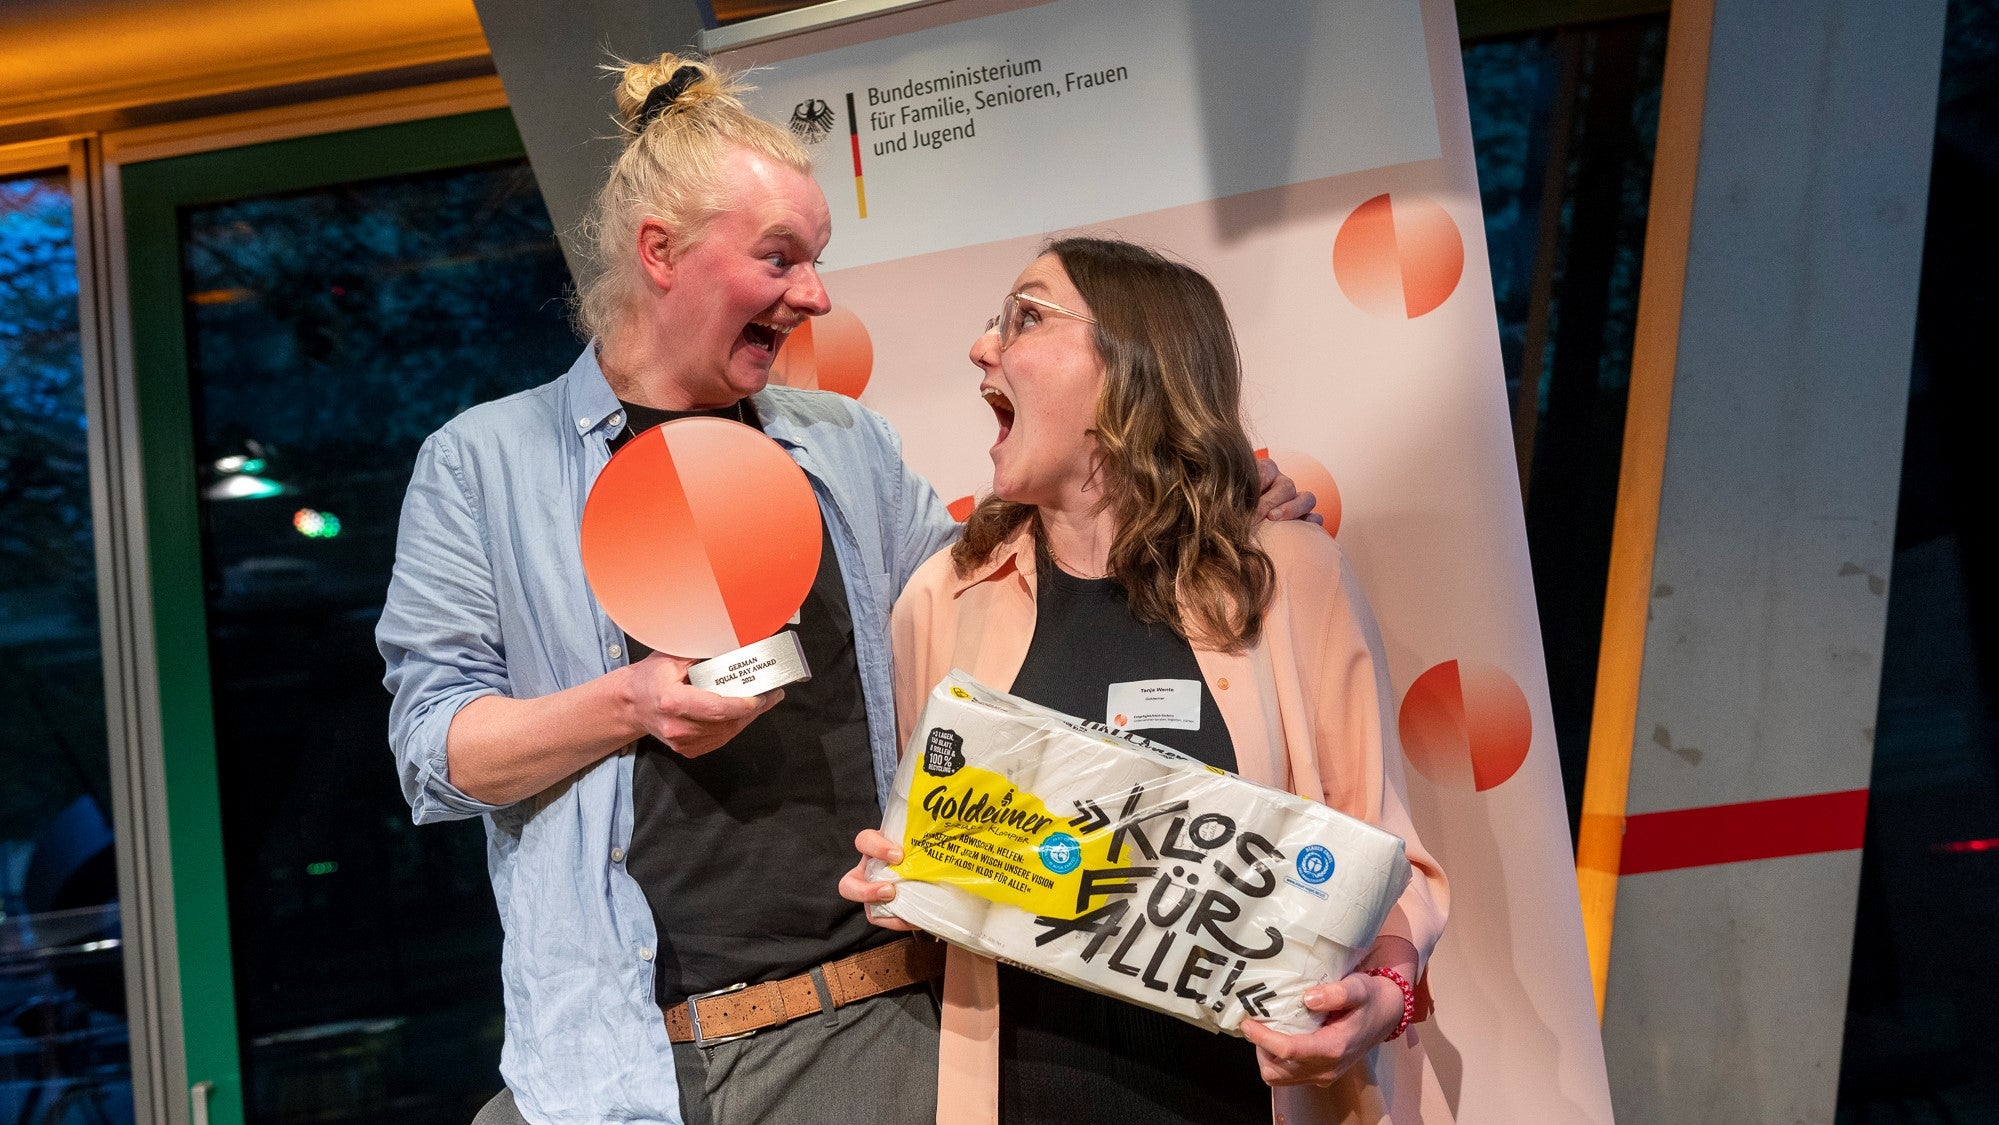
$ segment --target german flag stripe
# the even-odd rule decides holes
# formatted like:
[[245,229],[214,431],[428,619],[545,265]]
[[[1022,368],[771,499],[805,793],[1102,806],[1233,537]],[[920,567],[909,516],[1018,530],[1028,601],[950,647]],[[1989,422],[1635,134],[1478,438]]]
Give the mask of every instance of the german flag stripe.
[[861,141],[859,136],[854,95],[848,91],[846,98],[854,172],[858,217],[864,219],[868,216],[861,156]]

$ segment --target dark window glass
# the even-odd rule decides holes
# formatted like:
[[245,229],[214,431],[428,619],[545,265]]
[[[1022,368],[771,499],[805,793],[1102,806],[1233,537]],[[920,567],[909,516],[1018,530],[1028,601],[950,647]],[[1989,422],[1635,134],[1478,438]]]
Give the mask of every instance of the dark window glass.
[[100,655],[71,202],[66,173],[0,180],[0,717],[0,952],[0,1122],[132,1121],[133,1115]]
[[1995,540],[1990,495],[1990,410],[1983,407],[1993,366],[1991,331],[1999,290],[1991,270],[1999,239],[1993,204],[1999,187],[1999,1],[1953,0],[1948,9],[1894,556],[1838,1104],[1839,1122],[1986,1122],[1999,1120],[1999,964],[1999,736],[1999,540]]
[[486,871],[480,822],[413,827],[386,748],[388,698],[371,636],[390,578],[400,503],[420,440],[464,408],[559,376],[580,347],[565,322],[566,268],[527,165],[516,162],[195,207],[182,212],[185,281],[232,946],[247,1109],[253,1121],[465,1122],[500,1085],[497,1065],[502,1028],[498,922]]
[[[1553,32],[1512,37],[1466,45],[1463,56],[1478,178],[1510,401],[1518,401],[1530,311],[1548,201],[1547,173],[1554,120],[1566,95],[1563,49]],[[1537,357],[1537,373],[1545,362]]]
[[1573,833],[1579,821],[1616,498],[1665,46],[1665,18],[1649,17],[1470,43],[1463,55],[1504,360],[1523,480],[1528,538],[1549,675],[1554,727]]

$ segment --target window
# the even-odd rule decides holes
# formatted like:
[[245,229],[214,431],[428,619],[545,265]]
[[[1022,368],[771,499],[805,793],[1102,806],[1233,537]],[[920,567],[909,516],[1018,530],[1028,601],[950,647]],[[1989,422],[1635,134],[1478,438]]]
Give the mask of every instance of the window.
[[0,180],[0,715],[0,881],[0,1121],[131,1121],[133,1112],[98,622],[84,392],[69,177],[59,172]]
[[1473,42],[1463,52],[1472,127],[1526,510],[1526,522],[1572,837],[1579,822],[1594,696],[1665,49],[1665,17],[1655,16]]
[[461,410],[559,376],[581,348],[566,323],[566,268],[533,178],[520,159],[183,207],[178,214],[216,748],[246,1120],[464,1122],[500,1087],[499,933],[480,822],[414,827],[385,741],[389,703],[372,637],[390,578],[401,501],[420,442]]

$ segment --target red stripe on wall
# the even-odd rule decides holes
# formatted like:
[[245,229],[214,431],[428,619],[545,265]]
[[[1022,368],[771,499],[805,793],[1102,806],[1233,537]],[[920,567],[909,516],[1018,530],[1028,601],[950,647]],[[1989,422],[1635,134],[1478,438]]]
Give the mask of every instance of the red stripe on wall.
[[1854,790],[1628,816],[1621,851],[1620,873],[1627,875],[1737,862],[1856,849],[1863,846],[1868,789]]
[[850,134],[854,169],[854,174],[858,177],[862,175],[861,151],[860,140],[857,134]]

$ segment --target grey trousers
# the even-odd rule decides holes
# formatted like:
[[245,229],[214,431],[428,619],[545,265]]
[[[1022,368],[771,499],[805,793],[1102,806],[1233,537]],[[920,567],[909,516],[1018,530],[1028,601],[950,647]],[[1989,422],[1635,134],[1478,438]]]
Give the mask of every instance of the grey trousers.
[[504,1088],[481,1108],[473,1120],[472,1125],[530,1125],[520,1112],[510,1089]]
[[711,1047],[676,1044],[674,1054],[685,1125],[825,1125],[839,1121],[877,1125],[930,1125],[935,1122],[937,1102],[938,1007],[928,987],[919,986],[865,1000],[830,1013],[799,1019],[775,1029]]
[[[797,1020],[778,1028],[710,1047],[676,1044],[673,1049],[685,1125],[825,1125],[836,1122],[864,1122],[868,1125],[929,1125],[935,1120],[937,1096],[938,1007],[928,987],[917,987],[865,1000],[827,1014]],[[518,1109],[510,1091],[502,1090],[475,1118],[472,1125],[531,1125]]]

